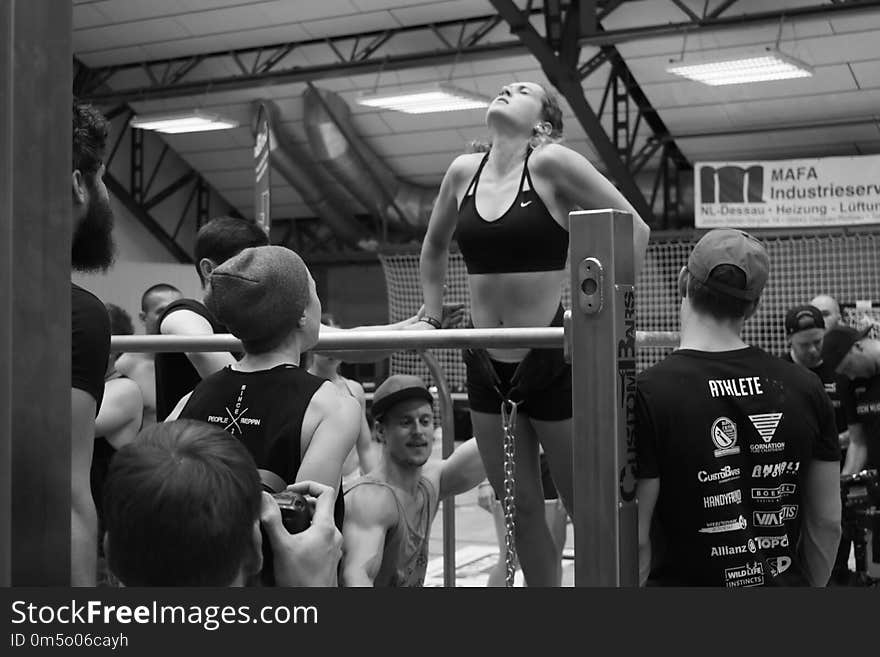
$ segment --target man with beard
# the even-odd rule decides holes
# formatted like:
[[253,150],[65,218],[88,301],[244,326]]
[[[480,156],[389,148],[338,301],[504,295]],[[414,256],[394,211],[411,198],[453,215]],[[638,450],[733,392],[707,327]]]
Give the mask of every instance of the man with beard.
[[[108,363],[110,344],[110,327],[108,313],[103,303],[89,292],[72,283],[71,465],[71,583],[75,586],[95,586],[97,551],[97,518],[90,485],[90,470],[93,451],[95,420],[104,394],[104,377]],[[114,247],[112,236],[113,218],[108,192],[103,182],[105,170],[104,159],[109,126],[107,120],[92,106],[75,102],[73,106],[72,167],[72,215],[73,219],[72,268],[80,272],[106,271],[113,261]]]
[[395,375],[385,380],[375,391],[371,411],[376,419],[377,439],[383,446],[382,458],[376,468],[350,485],[345,493],[346,513],[343,528],[343,584],[348,587],[418,587],[423,585],[426,572],[430,531],[440,500],[470,490],[486,477],[475,439],[467,440],[446,460],[431,459],[434,425],[431,394],[419,376]]

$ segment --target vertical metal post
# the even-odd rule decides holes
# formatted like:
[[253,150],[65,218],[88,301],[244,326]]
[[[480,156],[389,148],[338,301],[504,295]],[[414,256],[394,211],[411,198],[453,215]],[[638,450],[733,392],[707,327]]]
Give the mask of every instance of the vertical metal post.
[[575,582],[577,586],[636,586],[638,582],[638,539],[637,530],[634,425],[636,350],[633,233],[632,215],[614,210],[595,210],[570,213],[570,253],[572,304],[570,330],[567,334],[571,342],[573,389],[573,458],[575,553]]
[[131,128],[130,177],[130,183],[131,195],[135,202],[140,205],[144,203],[143,180],[144,156],[143,148],[144,144],[144,137],[143,130],[135,128]]
[[0,2],[0,213],[0,401],[0,585],[68,586],[70,581],[70,554],[71,532],[70,505],[71,450],[70,444],[71,326],[70,302],[71,188],[71,89],[72,85],[71,46],[72,4],[47,0],[16,0]]
[[[446,380],[442,367],[431,351],[420,351],[420,355],[429,370],[438,390],[442,432],[442,458],[446,459],[453,454],[455,435],[454,406],[450,389]],[[442,500],[443,529],[444,587],[455,587],[456,572],[455,551],[456,547],[455,534],[455,496]]]

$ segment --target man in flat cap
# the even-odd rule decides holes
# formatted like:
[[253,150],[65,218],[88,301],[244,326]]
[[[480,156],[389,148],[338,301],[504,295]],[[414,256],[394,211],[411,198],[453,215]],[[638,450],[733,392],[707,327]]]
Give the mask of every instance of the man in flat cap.
[[427,565],[430,530],[440,500],[470,490],[486,477],[475,439],[466,440],[447,460],[431,459],[434,425],[432,406],[433,398],[422,380],[417,376],[395,375],[385,380],[375,391],[371,410],[376,422],[377,440],[382,444],[382,457],[377,467],[350,485],[345,493],[346,513],[343,531],[343,582],[345,586],[414,587],[423,586]]

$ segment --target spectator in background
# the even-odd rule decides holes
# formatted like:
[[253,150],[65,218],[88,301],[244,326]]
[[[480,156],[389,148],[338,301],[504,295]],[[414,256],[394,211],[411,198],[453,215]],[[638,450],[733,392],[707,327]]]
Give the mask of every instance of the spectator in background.
[[783,359],[801,366],[816,374],[822,382],[826,392],[831,400],[835,415],[835,420],[841,448],[845,449],[848,442],[846,415],[842,406],[840,391],[847,384],[822,358],[823,340],[826,332],[823,313],[816,307],[811,305],[800,305],[788,309],[785,318],[785,331],[790,350],[783,355]]
[[824,319],[825,329],[827,331],[841,324],[841,311],[838,302],[831,296],[827,294],[819,294],[810,301],[810,305],[814,306],[820,310]]
[[333,524],[332,513],[336,491],[312,482],[300,482],[292,490],[317,497],[310,528],[293,536],[283,526],[277,504],[269,493],[261,493],[260,479],[253,458],[245,448],[221,429],[193,420],[152,425],[141,433],[137,440],[120,450],[110,467],[104,492],[106,527],[104,546],[110,570],[125,586],[241,586],[262,568],[261,521],[271,542],[276,586],[335,586],[341,547],[341,536]]
[[880,468],[880,341],[867,337],[868,329],[859,330],[846,326],[839,326],[826,333],[823,348],[823,358],[828,366],[849,379],[852,383],[842,392],[842,402],[847,416],[850,442],[842,474],[854,474],[865,468]]
[[[72,337],[71,412],[71,585],[76,586],[94,586],[96,582],[97,520],[90,484],[90,471],[95,432],[95,419],[102,402],[110,345],[110,325],[107,310],[98,298],[72,282],[71,287]],[[115,248],[112,235],[113,215],[108,192],[103,181],[109,124],[105,117],[91,105],[74,102],[72,108],[72,206],[73,234],[71,260],[73,270],[80,272],[106,271],[113,262]]]
[[[309,352],[306,359],[308,372],[314,376],[328,380],[339,388],[343,393],[356,399],[361,407],[361,425],[355,446],[349,453],[343,465],[343,473],[344,481],[356,478],[372,470],[381,458],[381,447],[373,438],[366,414],[366,399],[363,387],[360,383],[342,376],[338,371],[341,361],[331,353]],[[337,328],[338,324],[330,313],[323,313],[321,317],[322,325]]]
[[[156,421],[156,392],[155,355],[151,353],[132,353],[121,354],[116,364],[116,368],[119,372],[135,382],[140,388],[143,401],[143,425],[148,426]],[[140,319],[144,326],[146,335],[158,334],[158,318],[170,303],[182,298],[182,293],[174,286],[164,283],[159,283],[149,288],[142,294]]]

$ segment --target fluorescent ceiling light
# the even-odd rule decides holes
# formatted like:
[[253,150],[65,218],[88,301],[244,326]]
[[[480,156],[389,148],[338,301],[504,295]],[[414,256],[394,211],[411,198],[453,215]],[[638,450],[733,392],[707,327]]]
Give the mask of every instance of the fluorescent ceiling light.
[[415,90],[411,92],[402,92],[379,94],[366,94],[357,99],[358,103],[366,106],[392,110],[412,114],[418,114],[483,108],[488,107],[489,99],[475,93],[460,89],[450,84],[441,83],[430,88]]
[[218,115],[197,110],[180,112],[156,114],[147,114],[135,116],[131,121],[131,127],[140,129],[149,130],[170,134],[174,134],[229,129],[239,126],[238,122],[223,118]]
[[689,64],[687,65],[679,63],[666,69],[668,72],[712,86],[716,86],[808,77],[813,76],[812,66],[769,47],[766,53],[729,60]]

